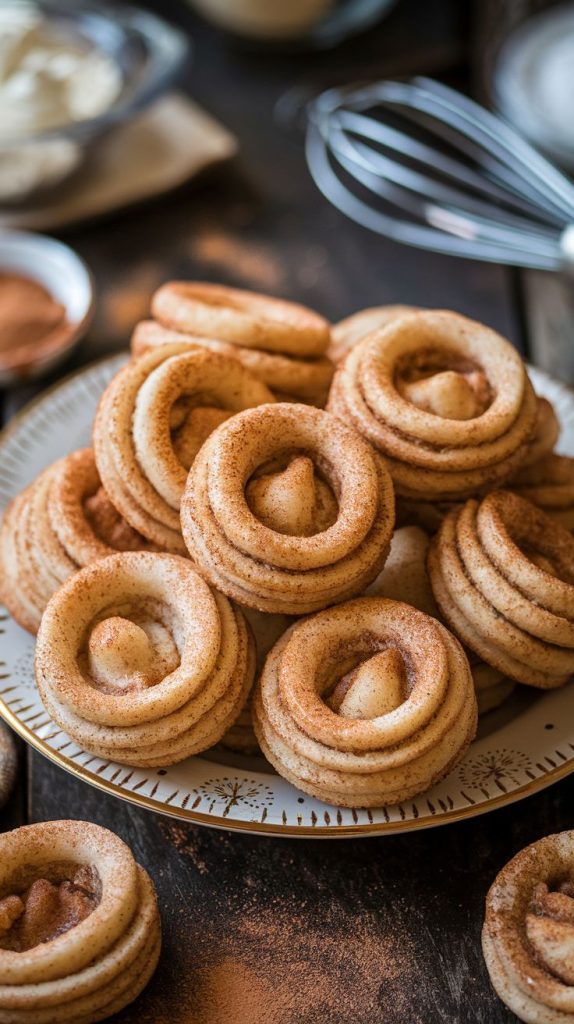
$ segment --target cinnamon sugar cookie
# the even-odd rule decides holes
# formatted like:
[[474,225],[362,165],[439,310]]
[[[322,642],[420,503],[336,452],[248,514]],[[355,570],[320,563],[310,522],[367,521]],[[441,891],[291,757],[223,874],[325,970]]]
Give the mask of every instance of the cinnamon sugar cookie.
[[502,1001],[526,1024],[574,1024],[574,963],[572,951],[574,944],[574,832],[567,831],[545,837],[520,851],[498,874],[487,895],[485,920],[482,935],[482,947],[491,982]]
[[471,500],[447,516],[430,546],[428,562],[432,588],[443,617],[459,638],[486,662],[513,679],[536,687],[549,688],[563,684],[574,671],[574,537],[563,527],[530,503],[509,492],[493,492],[481,501]]
[[147,320],[137,324],[131,339],[131,349],[135,358],[168,343],[184,343],[190,348],[206,349],[237,360],[266,385],[279,401],[303,402],[321,407],[325,404],[334,371],[333,363],[325,356],[305,358],[248,348],[229,342],[173,330],[154,320]]
[[86,751],[134,766],[170,765],[215,744],[236,719],[247,699],[254,673],[254,645],[243,615],[223,595],[211,590],[186,559],[171,555],[138,552],[115,555],[94,563],[70,578],[51,599],[42,619],[36,647],[36,675],[40,696],[53,720]]
[[154,887],[147,873],[137,865],[129,848],[113,832],[85,821],[53,821],[25,826],[0,835],[0,1021],[28,1024],[94,1024],[118,1012],[134,1000],[146,986],[157,965],[161,943],[161,928]]
[[328,403],[329,410],[351,425],[385,456],[399,497],[432,502],[461,500],[506,481],[522,462],[535,427],[536,399],[520,356],[510,344],[492,330],[451,312],[425,311],[400,318],[368,336],[355,347],[335,375]]
[[395,530],[391,542],[389,554],[381,573],[365,592],[366,596],[384,597],[409,604],[430,616],[437,617],[438,613],[426,567],[426,560],[430,539],[426,532],[415,526],[407,526]]
[[235,360],[203,350],[190,350],[187,345],[169,344],[150,352],[122,369],[111,381],[99,403],[94,426],[94,449],[102,481],[114,504],[134,527],[156,544],[174,552],[186,554],[180,529],[179,507],[189,468],[199,449],[212,430],[235,412],[275,400],[266,386]]
[[[523,488],[522,480],[526,489],[531,479],[534,487],[537,480],[548,478],[549,484],[555,474],[557,478],[556,483],[560,488],[560,493],[549,494],[547,500],[566,504],[565,517],[568,517],[568,497],[562,487],[567,481],[567,467],[558,465],[559,457],[551,454],[559,435],[559,424],[553,407],[546,399],[536,396],[536,418],[534,432],[526,447],[520,469],[514,474],[508,486],[552,514],[551,510],[544,505],[544,496],[541,492],[539,502]],[[397,521],[402,525],[416,525],[430,533],[435,533],[439,528],[445,516],[461,502],[443,501],[427,501],[398,497],[397,502]],[[574,470],[572,474],[572,497],[570,502],[574,509]],[[559,507],[553,517],[561,520]],[[572,517],[572,525],[574,529],[574,511]],[[564,463],[574,460],[568,460],[562,457]]]
[[254,696],[254,727],[263,751],[279,773],[301,790],[330,803],[351,807],[376,807],[412,798],[442,778],[462,756],[475,733],[477,717],[476,701],[468,663],[459,643],[440,622],[405,604],[380,598],[361,598],[326,610],[295,624],[271,650]]
[[387,470],[366,443],[332,415],[305,405],[281,404],[264,406],[239,414],[216,429],[201,450],[191,469],[181,507],[182,534],[193,561],[213,585],[244,605],[268,612],[303,615],[361,591],[380,571],[388,550],[394,517],[393,489]]
[[472,651],[464,648],[468,658],[476,694],[479,716],[497,708],[504,703],[515,690],[515,682],[498,669],[488,664]]
[[278,398],[320,405],[325,403],[334,368],[326,353],[330,338],[330,326],[325,319],[306,307],[244,290],[199,282],[170,282],[161,287],[152,298],[152,310],[155,321],[145,321],[136,327],[132,341],[132,350],[136,355],[169,341],[186,341],[191,344],[217,351],[237,359],[269,387]]
[[419,307],[397,304],[369,308],[361,310],[340,321],[331,328],[331,343],[327,353],[335,365],[341,363],[355,345],[372,332],[384,327],[404,315],[417,312]]
[[117,551],[147,549],[150,543],[130,526],[115,509],[102,487],[92,449],[82,449],[62,458],[42,472],[7,508],[0,529],[0,597],[18,623],[33,633],[37,632],[43,611],[50,597],[65,579],[81,567]]

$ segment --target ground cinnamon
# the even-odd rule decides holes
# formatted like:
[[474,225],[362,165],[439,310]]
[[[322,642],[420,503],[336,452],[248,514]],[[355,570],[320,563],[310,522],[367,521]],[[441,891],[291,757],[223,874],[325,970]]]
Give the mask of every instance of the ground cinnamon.
[[71,330],[71,326],[67,320],[65,307],[40,283],[28,277],[14,273],[2,273],[0,277],[0,358],[12,351],[32,345],[36,348],[56,347],[63,342]]

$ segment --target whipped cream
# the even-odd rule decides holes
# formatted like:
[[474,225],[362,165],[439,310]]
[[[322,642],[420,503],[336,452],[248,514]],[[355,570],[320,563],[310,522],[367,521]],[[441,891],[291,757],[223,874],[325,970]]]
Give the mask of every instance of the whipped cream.
[[0,140],[17,140],[23,137],[67,126],[71,123],[101,115],[114,103],[120,93],[122,82],[120,69],[108,55],[61,30],[59,26],[41,14],[34,5],[21,3],[3,7],[0,28]]

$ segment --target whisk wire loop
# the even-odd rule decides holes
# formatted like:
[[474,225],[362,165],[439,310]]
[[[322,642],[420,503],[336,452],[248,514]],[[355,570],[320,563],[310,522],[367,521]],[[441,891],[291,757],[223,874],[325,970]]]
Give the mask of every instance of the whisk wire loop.
[[336,207],[360,224],[397,241],[443,253],[515,265],[555,270],[574,263],[568,227],[574,223],[574,185],[500,118],[446,86],[422,77],[407,81],[385,81],[326,91],[310,104],[306,144],[307,164],[318,187]]

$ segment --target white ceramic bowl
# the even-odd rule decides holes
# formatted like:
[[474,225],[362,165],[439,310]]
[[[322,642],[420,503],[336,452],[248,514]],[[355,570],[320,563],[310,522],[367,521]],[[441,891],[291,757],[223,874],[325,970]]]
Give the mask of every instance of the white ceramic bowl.
[[73,326],[63,342],[57,349],[43,352],[40,346],[29,345],[16,350],[0,351],[0,387],[36,379],[51,371],[59,363],[64,360],[87,331],[94,313],[94,286],[92,276],[87,266],[70,247],[49,237],[27,232],[7,231],[0,233],[0,273],[16,273],[38,281],[65,307],[68,321]]

